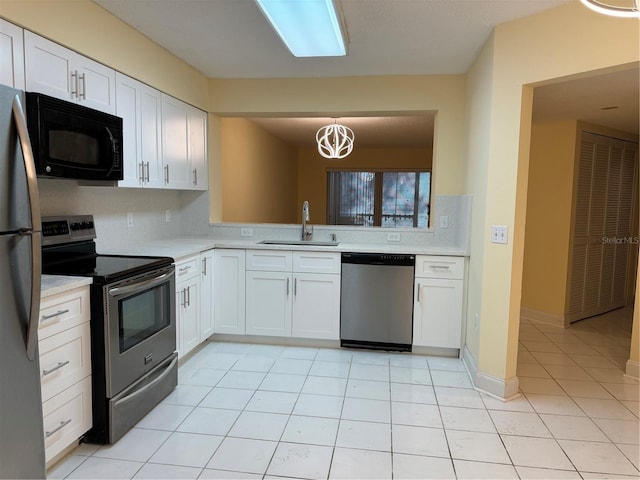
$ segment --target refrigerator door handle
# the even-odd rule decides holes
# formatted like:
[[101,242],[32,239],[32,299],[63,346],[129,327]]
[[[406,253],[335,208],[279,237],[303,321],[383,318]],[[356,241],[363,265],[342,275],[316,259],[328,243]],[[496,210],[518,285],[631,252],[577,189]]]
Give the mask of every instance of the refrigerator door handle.
[[24,232],[31,236],[31,294],[29,319],[26,338],[26,349],[27,357],[32,361],[35,357],[36,349],[41,287],[41,219],[39,203],[39,198],[35,168],[34,158],[28,133],[24,112],[18,94],[13,99],[12,109],[23,155],[24,166],[27,182],[27,188],[29,199],[32,232]]

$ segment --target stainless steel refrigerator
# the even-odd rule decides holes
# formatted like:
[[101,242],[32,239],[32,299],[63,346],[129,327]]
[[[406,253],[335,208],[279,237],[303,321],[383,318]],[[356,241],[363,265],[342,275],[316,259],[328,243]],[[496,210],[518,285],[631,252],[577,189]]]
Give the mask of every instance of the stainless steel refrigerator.
[[24,96],[22,92],[0,85],[0,478],[45,478],[45,464],[42,407],[37,338],[41,282],[41,225],[35,168],[22,107]]

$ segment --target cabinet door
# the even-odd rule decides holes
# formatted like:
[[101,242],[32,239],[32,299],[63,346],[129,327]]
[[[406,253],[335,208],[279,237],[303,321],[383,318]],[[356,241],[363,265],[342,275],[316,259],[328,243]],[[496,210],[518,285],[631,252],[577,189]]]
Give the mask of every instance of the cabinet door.
[[190,352],[193,348],[199,344],[199,331],[198,324],[200,305],[199,301],[200,293],[199,276],[176,285],[177,306],[178,312],[177,319],[178,341],[178,353],[180,358]]
[[192,107],[189,111],[188,121],[189,137],[189,161],[192,174],[192,188],[196,190],[207,190],[208,186],[207,144],[207,113],[198,109]]
[[247,271],[246,276],[246,333],[252,335],[282,336],[286,337],[291,336],[292,288],[292,274],[280,272],[256,271]]
[[294,285],[293,289],[294,295],[293,305],[292,336],[304,338],[317,338],[338,340],[340,336],[340,275],[334,275],[298,273],[294,275]]
[[166,187],[178,189],[192,189],[192,174],[190,170],[188,158],[189,152],[188,115],[187,107],[183,102],[166,95],[162,95],[162,148],[164,172],[164,182]]
[[77,93],[77,76],[72,64],[73,52],[59,45],[30,32],[24,31],[26,87],[27,91],[38,92],[64,100],[76,102]]
[[78,94],[77,92],[78,103],[90,108],[93,108],[103,112],[115,114],[115,71],[109,68],[104,65],[76,54],[74,66],[78,82]]
[[462,309],[463,293],[463,280],[420,278],[415,281],[416,291],[414,309],[414,324],[413,345],[447,348],[461,348]]
[[144,182],[145,186],[156,188],[162,188],[164,184],[162,165],[162,126],[161,122],[162,96],[160,92],[146,85],[142,85],[140,95],[140,111],[141,131],[140,135],[141,149],[141,160],[143,164]]
[[213,249],[201,254],[201,299],[200,330],[199,335],[202,342],[214,333],[214,321],[213,317],[214,307],[214,281],[213,283],[214,267],[213,263],[214,257]]
[[24,63],[23,29],[0,18],[0,84],[21,90],[25,90]]
[[245,334],[245,251],[232,249],[215,249],[214,254],[214,296],[215,300],[214,319],[214,333]]
[[140,90],[141,84],[135,80],[118,73],[116,79],[116,114],[123,118],[123,157],[124,179],[118,182],[118,187],[142,187],[144,178],[143,166],[141,158],[141,140],[140,131],[141,125],[140,112],[141,94]]

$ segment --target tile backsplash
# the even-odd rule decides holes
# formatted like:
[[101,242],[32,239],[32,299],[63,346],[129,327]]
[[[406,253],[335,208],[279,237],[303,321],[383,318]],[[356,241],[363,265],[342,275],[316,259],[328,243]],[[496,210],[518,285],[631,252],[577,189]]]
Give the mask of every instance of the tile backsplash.
[[[70,214],[93,214],[96,222],[97,244],[98,251],[112,249],[121,246],[182,235],[207,236],[228,240],[247,240],[239,234],[242,228],[250,227],[254,233],[252,239],[295,239],[299,233],[299,225],[292,225],[208,223],[209,213],[209,192],[197,192],[155,189],[134,189],[105,186],[83,186],[72,180],[39,179],[40,204],[42,216]],[[471,197],[467,195],[436,195],[433,201],[432,215],[432,228],[428,230],[404,228],[399,230],[342,226],[314,225],[314,240],[328,240],[331,233],[336,233],[340,242],[345,243],[382,244],[387,243],[387,234],[395,231],[400,233],[400,244],[405,245],[456,247],[468,251],[471,210]],[[128,226],[127,220],[128,212],[133,215],[133,226]],[[442,228],[440,219],[444,216],[446,227]],[[166,221],[169,210],[170,222]]]

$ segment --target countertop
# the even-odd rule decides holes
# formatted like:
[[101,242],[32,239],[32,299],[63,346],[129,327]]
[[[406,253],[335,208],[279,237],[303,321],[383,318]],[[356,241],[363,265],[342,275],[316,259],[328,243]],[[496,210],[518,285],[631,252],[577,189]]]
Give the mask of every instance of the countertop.
[[282,245],[264,244],[258,243],[263,239],[247,240],[240,240],[218,239],[211,237],[191,237],[185,236],[154,240],[134,245],[127,245],[99,252],[105,254],[117,254],[155,256],[167,256],[178,260],[213,248],[306,251],[382,253],[399,254],[439,255],[450,256],[468,256],[467,252],[461,248],[424,246],[397,244],[370,244],[362,243],[358,244],[340,243],[336,246],[294,245]]
[[42,275],[41,288],[41,298],[45,298],[77,288],[92,284],[92,278],[88,277],[61,276],[57,275]]

